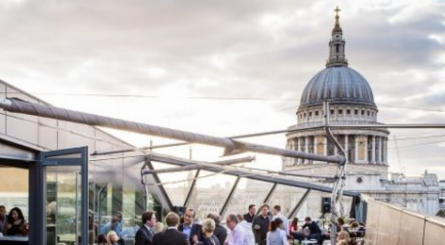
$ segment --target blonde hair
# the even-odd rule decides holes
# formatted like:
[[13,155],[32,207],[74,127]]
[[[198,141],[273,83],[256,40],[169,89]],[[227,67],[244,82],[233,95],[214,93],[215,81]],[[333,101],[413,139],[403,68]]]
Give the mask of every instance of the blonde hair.
[[115,231],[112,230],[108,232],[106,238],[107,243],[109,244],[113,244],[113,242],[111,240],[111,236],[115,235],[119,241],[119,237]]
[[345,240],[342,240],[338,241],[336,245],[348,245],[348,244]]
[[203,220],[201,226],[202,224],[203,231],[209,232],[209,233],[214,231],[215,229],[215,222],[214,220],[210,218],[207,218]]
[[342,240],[348,243],[349,241],[350,243],[350,236],[348,232],[346,231],[340,231],[338,234],[338,241],[341,241]]

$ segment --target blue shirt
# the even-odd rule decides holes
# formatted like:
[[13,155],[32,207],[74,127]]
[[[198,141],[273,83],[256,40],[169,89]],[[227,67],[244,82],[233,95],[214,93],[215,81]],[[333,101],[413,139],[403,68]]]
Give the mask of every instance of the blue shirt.
[[189,238],[190,240],[190,234],[192,229],[192,225],[188,226],[184,224],[183,227],[183,233],[186,234],[188,240]]
[[286,232],[278,228],[274,231],[269,231],[267,234],[267,245],[286,245],[288,244],[286,234]]

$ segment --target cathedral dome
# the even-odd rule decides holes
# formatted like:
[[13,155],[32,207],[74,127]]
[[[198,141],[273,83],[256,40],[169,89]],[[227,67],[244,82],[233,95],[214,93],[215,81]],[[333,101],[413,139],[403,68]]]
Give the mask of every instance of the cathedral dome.
[[345,54],[345,46],[346,42],[343,37],[343,32],[340,25],[338,12],[341,10],[337,7],[335,10],[337,13],[335,17],[335,24],[329,44],[329,55],[326,64],[326,69],[319,72],[309,81],[304,90],[301,98],[299,110],[303,110],[309,107],[322,105],[325,100],[332,104],[351,104],[370,107],[377,109],[374,102],[373,93],[370,86],[364,77],[356,71],[348,67],[348,61]]
[[317,73],[309,82],[306,86],[303,92],[300,103],[300,109],[310,106],[321,105],[324,101],[328,101],[331,103],[346,103],[376,107],[374,101],[372,89],[364,77],[356,71],[346,66],[330,66],[325,69]]

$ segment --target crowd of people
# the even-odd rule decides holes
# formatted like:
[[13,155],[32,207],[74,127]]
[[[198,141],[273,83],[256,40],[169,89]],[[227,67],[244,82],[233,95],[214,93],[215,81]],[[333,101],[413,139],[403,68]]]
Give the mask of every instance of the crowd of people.
[[[305,218],[303,226],[299,227],[299,220],[296,216],[291,222],[281,213],[281,207],[277,204],[270,210],[269,204],[264,204],[260,207],[258,215],[256,206],[252,204],[248,206],[248,212],[244,214],[227,214],[225,221],[226,228],[221,225],[221,217],[215,213],[209,213],[204,220],[200,221],[196,216],[196,211],[191,208],[187,208],[181,217],[172,211],[165,216],[165,223],[167,227],[163,230],[163,222],[158,222],[155,211],[145,211],[141,216],[142,225],[131,228],[122,229],[122,215],[114,215],[110,221],[99,228],[90,216],[90,244],[109,245],[124,245],[124,239],[133,229],[134,245],[180,245],[184,244],[191,245],[288,245],[290,241],[298,240],[300,245],[302,240],[315,240],[318,244],[322,244],[323,240],[330,239],[330,229],[324,235],[318,224],[309,217]],[[0,236],[26,236],[29,231],[21,209],[16,207],[12,208],[7,215],[5,207],[0,205]],[[357,245],[356,238],[363,236],[365,231],[364,224],[358,223],[353,220],[347,225],[343,219],[339,217],[337,229],[337,245]]]
[[[256,206],[252,204],[248,206],[248,212],[244,214],[227,214],[225,221],[226,228],[221,225],[221,219],[219,215],[214,213],[209,213],[203,221],[196,217],[196,211],[188,207],[180,218],[177,214],[172,212],[167,214],[165,221],[167,226],[165,229],[159,228],[162,222],[158,222],[155,212],[149,211],[142,214],[142,224],[136,233],[134,245],[167,245],[171,244],[206,245],[288,245],[289,242],[298,241],[300,245],[303,240],[316,240],[318,245],[330,237],[329,231],[324,235],[317,223],[313,221],[310,217],[306,217],[302,226],[299,225],[299,219],[295,218],[290,222],[281,212],[281,206],[275,205],[271,210],[268,204],[264,204],[260,207],[258,215]],[[349,245],[353,244],[346,226],[339,226],[338,240],[338,244],[344,244]],[[99,241],[101,245],[104,244],[119,245],[123,244],[123,240],[115,238],[115,233],[108,233],[103,239]],[[119,229],[119,225],[114,226],[112,221],[109,227],[110,231]]]
[[[346,223],[343,218],[339,217],[337,221],[337,232],[338,230],[337,237],[337,245],[357,245],[359,244],[359,240],[358,238],[364,237],[365,231],[365,227],[364,223],[359,223],[354,220],[351,220],[349,224],[346,224]],[[331,234],[329,230],[325,235],[325,239],[330,239]]]
[[0,236],[27,236],[28,234],[28,224],[25,219],[23,213],[20,208],[16,207],[12,208],[7,215],[5,206],[1,205],[0,206]]

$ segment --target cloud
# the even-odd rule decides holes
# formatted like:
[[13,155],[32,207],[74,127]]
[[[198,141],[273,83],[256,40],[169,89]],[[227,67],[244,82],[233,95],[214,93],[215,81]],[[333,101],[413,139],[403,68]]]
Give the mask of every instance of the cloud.
[[[153,98],[63,97],[40,95],[56,105],[145,122],[220,135],[231,135],[285,128],[297,122],[294,114],[303,89],[312,76],[323,69],[328,55],[328,44],[333,26],[333,4],[326,1],[258,1],[254,0],[236,1],[174,0],[152,1],[135,0],[121,1],[66,1],[43,0],[39,1],[2,1],[0,6],[2,37],[0,41],[0,71],[4,80],[31,92],[108,94],[147,95]],[[445,4],[440,1],[340,1],[342,27],[347,44],[346,52],[351,67],[361,73],[370,83],[380,110],[379,119],[384,122],[443,122],[443,114],[414,110],[395,109],[384,105],[411,107],[443,108],[443,70],[445,51],[442,40],[445,35]],[[259,98],[263,100],[196,100],[188,97],[237,98]],[[284,147],[286,141],[274,140],[269,141],[279,147]]]

